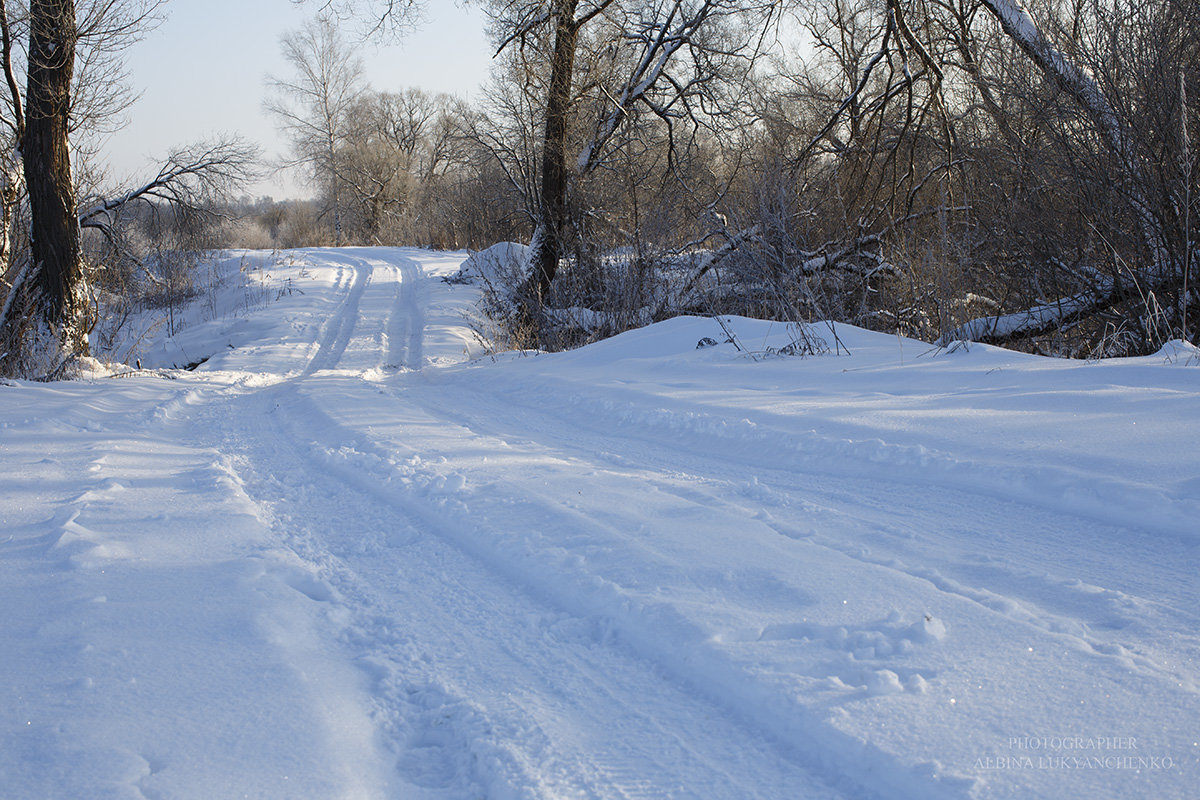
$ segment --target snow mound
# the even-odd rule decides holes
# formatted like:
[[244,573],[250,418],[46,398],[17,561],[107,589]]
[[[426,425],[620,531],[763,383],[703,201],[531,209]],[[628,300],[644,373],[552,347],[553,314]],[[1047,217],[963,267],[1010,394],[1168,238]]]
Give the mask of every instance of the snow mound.
[[1200,348],[1184,340],[1174,339],[1166,343],[1155,355],[1173,363],[1180,362],[1196,363],[1200,361]]
[[482,283],[493,287],[510,283],[512,278],[520,272],[522,265],[528,260],[529,246],[512,242],[501,242],[473,254],[464,261],[452,280],[459,282]]

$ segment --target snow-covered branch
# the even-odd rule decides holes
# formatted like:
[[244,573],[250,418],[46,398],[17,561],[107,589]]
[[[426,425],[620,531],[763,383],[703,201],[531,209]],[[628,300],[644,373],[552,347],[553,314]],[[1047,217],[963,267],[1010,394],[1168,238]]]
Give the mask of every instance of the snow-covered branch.
[[1127,172],[1127,183],[1143,240],[1156,268],[1162,268],[1166,260],[1161,227],[1150,211],[1151,206],[1144,193],[1148,184],[1137,161],[1128,132],[1120,117],[1094,78],[1052,44],[1019,0],[981,0],[1005,32],[1045,74],[1085,109],[1096,125],[1102,137]]
[[1001,344],[1050,332],[1082,317],[1095,313],[1131,297],[1146,296],[1160,291],[1181,280],[1181,276],[1142,275],[1140,284],[1132,278],[1123,281],[1093,273],[1093,284],[1084,291],[1012,313],[985,316],[973,319],[946,333],[938,341],[939,346],[946,346],[958,340]]
[[999,344],[1048,332],[1090,311],[1101,307],[1111,300],[1113,284],[1110,280],[1093,289],[1013,313],[992,315],[976,318],[944,334],[938,341],[939,346],[945,347],[956,341],[969,341]]

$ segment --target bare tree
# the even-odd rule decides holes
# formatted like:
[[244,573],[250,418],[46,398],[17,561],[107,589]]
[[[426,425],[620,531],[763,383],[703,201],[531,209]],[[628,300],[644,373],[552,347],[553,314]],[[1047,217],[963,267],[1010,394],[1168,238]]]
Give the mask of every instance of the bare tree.
[[284,36],[282,43],[284,57],[296,73],[289,79],[269,78],[268,82],[276,95],[266,102],[266,109],[276,117],[281,129],[291,141],[292,155],[286,166],[305,166],[322,187],[331,214],[335,245],[343,242],[343,205],[344,179],[340,153],[353,128],[352,112],[365,88],[361,59],[355,57],[333,22],[325,17],[317,17],[298,30]]
[[385,236],[397,242],[410,231],[403,230],[405,219],[412,221],[439,176],[448,166],[451,156],[452,122],[450,97],[407,88],[397,92],[364,92],[354,107],[350,129],[340,148],[340,176],[345,186],[352,233],[359,240],[378,241]]
[[[527,324],[536,328],[537,308],[542,305],[569,245],[572,187],[605,164],[618,131],[640,110],[667,127],[673,142],[676,128],[699,128],[721,115],[715,87],[752,61],[763,22],[771,17],[775,5],[714,0],[661,0],[645,3],[623,3],[616,0],[548,0],[544,2],[498,2],[491,7],[502,50],[513,48],[536,55],[543,46],[544,102],[540,176],[528,282],[521,292]],[[576,76],[578,54],[585,41],[600,55],[586,69],[582,87]],[[577,113],[585,101],[590,109],[584,131]]]
[[[1016,311],[977,317],[945,333],[942,342],[967,338],[1003,343],[1060,330],[1126,305],[1127,311],[1116,314],[1117,328],[1151,316],[1168,320],[1159,332],[1145,338],[1144,347],[1153,347],[1168,335],[1181,335],[1190,298],[1184,289],[1194,248],[1188,128],[1197,126],[1197,114],[1186,105],[1187,84],[1199,82],[1200,38],[1195,32],[1200,12],[1195,4],[1161,0],[1136,8],[1115,4],[1078,5],[1065,22],[1053,15],[1036,20],[1018,0],[980,0],[1005,34],[1063,98],[1082,113],[1082,122],[1063,138],[1074,173],[1088,184],[1090,207],[1080,212],[1114,262],[1108,271],[1084,263],[1068,270],[1067,290]],[[1109,219],[1089,219],[1101,208]]]
[[[77,3],[74,27],[75,63],[68,121],[73,162],[78,169],[95,152],[103,133],[122,126],[125,112],[137,97],[129,87],[122,60],[124,50],[139,39],[141,33],[156,23],[163,0],[83,0]],[[11,4],[5,0],[0,5],[0,55],[7,91],[0,92],[0,121],[4,126],[4,153],[18,154],[25,127],[24,99],[21,87],[26,74],[30,16],[27,3]],[[14,217],[24,196],[24,179],[21,157],[4,158],[0,168],[0,260],[5,271],[13,264]]]
[[822,280],[840,292],[853,287],[839,276],[860,275],[859,297],[826,304],[824,311],[862,324],[902,326],[906,333],[1011,342],[1063,352],[1051,339],[1095,340],[1156,318],[1160,331],[1185,329],[1178,316],[1194,303],[1182,286],[1194,257],[1194,155],[1188,152],[1200,118],[1185,102],[1200,79],[1196,3],[1166,0],[1137,4],[1116,0],[1025,6],[1017,0],[825,0],[797,5],[816,49],[796,70],[771,77],[762,95],[761,144],[752,149],[760,176],[738,187],[733,214],[754,223],[737,226],[728,241],[739,246],[719,259],[723,268],[760,269],[759,282],[811,293]]
[[419,21],[422,8],[421,0],[292,0],[298,4],[316,5],[322,16],[331,16],[338,19],[353,18],[361,20],[365,24],[364,34],[368,36],[388,35],[397,36],[409,33]]
[[[0,106],[14,153],[0,182],[0,199],[3,203],[5,298],[0,317],[0,370],[8,374],[45,378],[61,376],[77,357],[88,354],[88,334],[94,322],[81,244],[81,227],[96,228],[115,241],[114,218],[130,202],[157,198],[176,208],[197,205],[206,191],[248,178],[253,153],[240,142],[226,142],[172,156],[157,177],[137,189],[117,191],[112,197],[89,197],[80,213],[78,179],[74,161],[88,155],[73,148],[74,138],[90,136],[123,111],[130,96],[121,79],[120,52],[154,21],[161,0],[66,0],[32,0],[26,13],[14,14],[7,2],[0,1],[0,43],[7,89]],[[28,220],[28,249],[12,248],[17,218]],[[23,30],[29,36],[22,66],[18,35]],[[19,77],[23,67],[25,78],[24,94]],[[23,169],[18,173],[14,166],[18,157]]]
[[155,176],[144,183],[109,196],[88,198],[78,216],[79,227],[93,229],[111,237],[116,224],[116,215],[135,203],[166,207],[173,213],[210,213],[216,201],[231,194],[255,175],[259,151],[257,147],[233,136],[209,142],[203,142],[171,152]]

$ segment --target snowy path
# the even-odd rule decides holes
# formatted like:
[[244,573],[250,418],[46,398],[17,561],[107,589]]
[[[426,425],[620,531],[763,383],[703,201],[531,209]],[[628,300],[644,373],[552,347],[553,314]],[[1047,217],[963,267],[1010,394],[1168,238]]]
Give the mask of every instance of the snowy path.
[[[212,448],[230,455],[247,493],[272,521],[271,528],[314,576],[293,587],[316,603],[333,604],[344,656],[363,668],[369,679],[370,707],[398,772],[388,789],[404,797],[497,796],[512,787],[529,796],[655,797],[703,786],[703,796],[736,798],[774,795],[795,789],[814,797],[834,796],[763,742],[620,649],[606,648],[586,620],[574,619],[458,547],[459,537],[436,511],[456,488],[420,471],[404,469],[360,432],[330,418],[327,406],[365,409],[352,395],[379,391],[361,381],[361,373],[420,364],[422,316],[416,302],[419,267],[411,261],[397,267],[346,257],[349,272],[334,284],[341,296],[319,335],[317,350],[298,377],[252,393],[238,393],[202,404],[205,411],[187,421],[188,431],[221,431]],[[415,486],[415,499],[393,489],[396,482]],[[709,733],[694,740],[680,733],[701,729]]]
[[[1151,360],[1071,366],[985,348],[933,357],[919,343],[843,330],[854,356],[750,361],[726,346],[694,350],[713,322],[679,319],[568,354],[467,362],[475,348],[461,318],[475,289],[440,282],[463,257],[414,250],[301,250],[273,271],[293,292],[210,335],[209,361],[194,374],[59,386],[1,385],[0,462],[11,476],[0,516],[0,603],[18,611],[1,624],[0,670],[12,677],[0,698],[0,797],[613,798],[1189,798],[1200,777],[1200,537],[1200,425],[1194,420],[1197,368]],[[742,337],[777,341],[785,330],[744,320]]]

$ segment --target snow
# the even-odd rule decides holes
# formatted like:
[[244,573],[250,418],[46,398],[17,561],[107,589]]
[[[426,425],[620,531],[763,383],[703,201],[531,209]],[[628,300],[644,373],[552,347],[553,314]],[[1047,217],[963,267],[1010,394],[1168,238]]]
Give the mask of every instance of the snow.
[[457,280],[498,288],[509,284],[509,278],[520,271],[528,261],[531,248],[526,245],[510,242],[501,242],[472,254],[465,259],[453,277]]
[[466,322],[481,288],[449,281],[469,254],[361,247],[227,255],[211,268],[219,279],[165,325],[159,311],[131,320],[113,347],[143,369],[59,384],[0,383],[0,676],[0,794],[7,798],[799,798],[1189,798],[1195,793],[1200,713],[1200,427],[1195,411],[1200,382],[1194,349],[1177,342],[1156,356],[1096,362],[1062,362],[975,344],[950,350],[844,326],[811,328],[831,346],[827,355],[779,357],[793,332],[781,324],[726,317],[742,352],[714,319],[677,318],[562,354],[486,355]]

